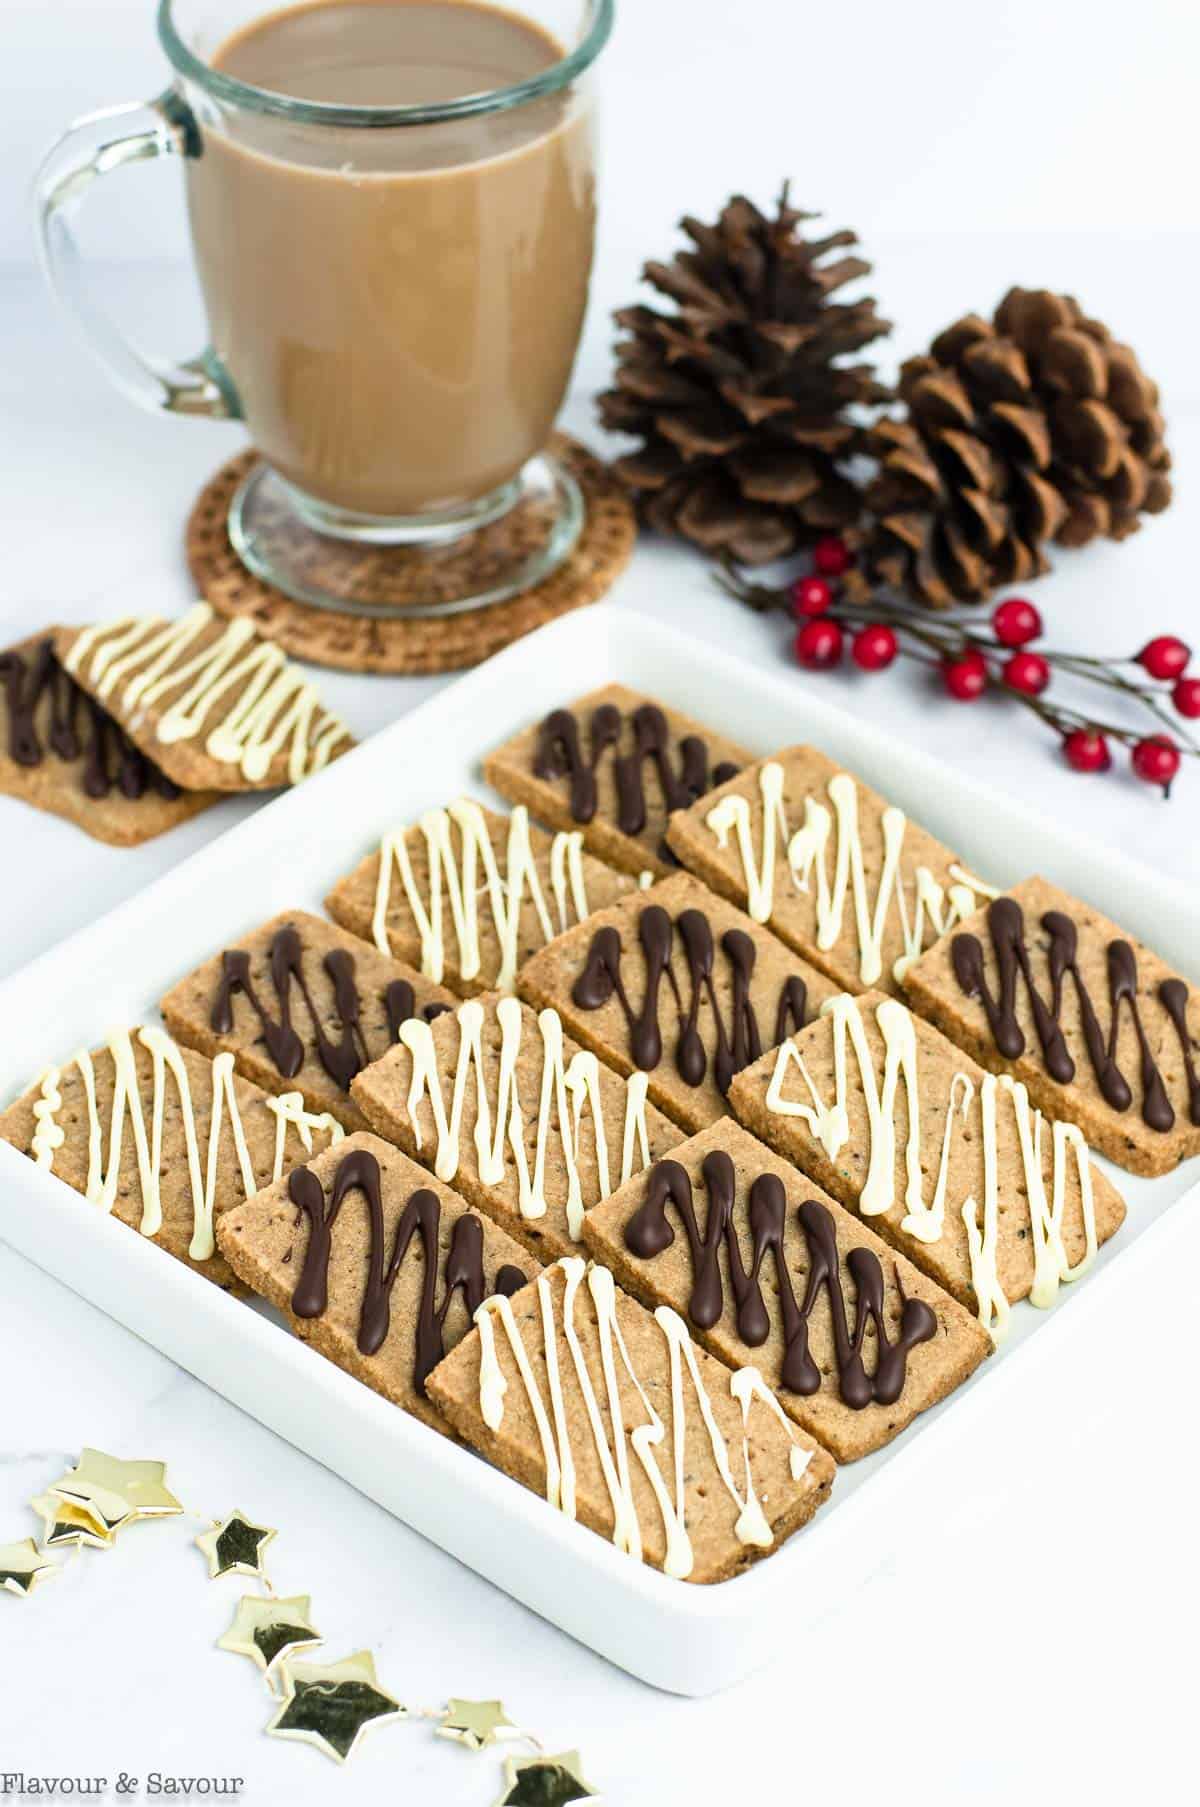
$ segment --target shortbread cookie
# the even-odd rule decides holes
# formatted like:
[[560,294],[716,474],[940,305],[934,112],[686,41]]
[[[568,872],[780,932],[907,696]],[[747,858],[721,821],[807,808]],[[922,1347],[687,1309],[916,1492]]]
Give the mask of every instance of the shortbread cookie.
[[330,1116],[308,1114],[297,1091],[275,1098],[236,1074],[229,1053],[210,1059],[175,1043],[158,1027],[115,1033],[106,1045],[50,1069],[0,1116],[0,1136],[97,1206],[158,1243],[165,1250],[225,1288],[235,1289],[231,1270],[214,1245],[214,1221],[225,1210],[266,1186],[317,1149],[342,1140],[342,1127]]
[[469,1001],[430,1024],[417,1018],[400,1026],[397,1046],[353,1080],[352,1097],[371,1126],[406,1150],[522,1242],[543,1262],[574,1251],[586,1211],[682,1139],[679,1130],[647,1102],[645,1075],[622,1078],[566,1037],[556,1011],[534,1012],[513,997],[493,993]]
[[1146,1175],[1163,1174],[1200,1150],[1200,993],[1158,956],[1094,909],[1036,877],[985,907],[911,968],[906,985],[914,1005],[989,1070],[1015,1074],[1039,1108],[1077,1124],[1093,1148],[1129,1171]]
[[217,1225],[220,1249],[239,1278],[283,1313],[294,1332],[320,1353],[388,1399],[440,1431],[446,1428],[426,1395],[426,1377],[466,1332],[487,1295],[517,1293],[538,1270],[523,1249],[393,1146],[372,1135],[359,1132],[221,1217]]
[[517,988],[532,1005],[556,1008],[573,1037],[623,1073],[645,1072],[653,1103],[689,1132],[703,1127],[726,1112],[725,1094],[733,1075],[812,1017],[834,989],[827,979],[762,929],[688,875],[679,874],[629,898],[564,935],[521,968]]
[[1126,1215],[1120,1195],[1090,1161],[1084,1137],[1072,1124],[1043,1120],[1021,1083],[989,1074],[895,998],[876,993],[837,996],[818,1020],[734,1079],[729,1101],[740,1120],[848,1208],[856,1212],[978,1317],[997,1342],[1008,1328],[1010,1302],[1029,1297],[1040,1307],[1055,1303],[1061,1283],[1079,1279]]
[[991,1341],[970,1313],[783,1160],[728,1118],[688,1141],[589,1215],[583,1230],[589,1250],[612,1269],[622,1286],[650,1305],[665,1305],[683,1314],[700,1342],[732,1367],[755,1363],[787,1413],[843,1463],[856,1460],[885,1444],[967,1378],[991,1350]]
[[995,892],[965,871],[953,853],[887,801],[814,748],[795,746],[757,763],[713,795],[671,818],[667,840],[683,864],[848,990],[899,989],[907,966],[929,944],[976,908],[979,898]]
[[634,874],[669,875],[680,864],[664,838],[668,816],[691,805],[751,762],[754,755],[682,714],[616,683],[580,698],[519,733],[484,760],[485,777],[510,802],[527,805],[536,818],[560,830],[582,829],[585,846],[612,865]]
[[245,620],[223,621],[206,602],[197,602],[182,618],[128,617],[84,629],[59,629],[56,647],[69,673],[116,718],[134,742],[184,789],[255,790],[297,783],[354,745],[345,724],[321,707],[316,690],[303,671]]
[[98,840],[117,846],[131,846],[152,839],[215,802],[215,792],[184,791],[136,747],[110,715],[69,676],[56,658],[54,635],[65,630],[51,628],[0,653],[0,792],[71,821]]
[[803,1431],[794,1429],[753,1367],[734,1373],[694,1345],[681,1319],[671,1310],[651,1314],[617,1288],[606,1269],[567,1257],[511,1299],[493,1298],[477,1316],[477,1327],[430,1376],[429,1393],[461,1436],[505,1472],[626,1552],[680,1579],[710,1584],[727,1578],[775,1548],[810,1519],[830,1494],[835,1464]]
[[579,833],[548,834],[531,825],[524,806],[503,817],[465,797],[385,836],[382,845],[336,886],[325,901],[329,914],[346,928],[466,997],[493,988],[510,992],[518,965],[564,930],[633,888],[633,881],[584,853]]
[[331,1112],[348,1130],[366,1128],[366,1119],[349,1095],[352,1078],[394,1045],[402,1025],[414,1017],[426,1023],[455,1004],[455,996],[341,928],[300,910],[281,914],[229,946],[173,988],[159,1005],[168,1027],[180,1042],[211,1055],[228,1049],[241,1073],[272,1093],[298,1089],[311,1109]]

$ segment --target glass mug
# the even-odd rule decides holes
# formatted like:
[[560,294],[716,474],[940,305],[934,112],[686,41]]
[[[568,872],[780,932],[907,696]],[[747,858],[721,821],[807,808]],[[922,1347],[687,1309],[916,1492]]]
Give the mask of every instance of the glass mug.
[[[230,505],[229,534],[242,560],[261,577],[299,599],[343,612],[406,616],[452,612],[503,599],[539,581],[567,557],[583,526],[583,500],[569,471],[546,448],[576,357],[590,283],[595,217],[592,105],[586,75],[612,32],[614,0],[530,0],[506,12],[460,0],[306,0],[301,29],[337,33],[409,14],[408,29],[442,28],[460,3],[464,32],[500,33],[504,54],[529,50],[533,73],[517,55],[514,80],[462,96],[432,56],[425,72],[404,70],[399,105],[393,81],[360,56],[353,99],[309,99],[254,84],[274,77],[266,48],[255,65],[255,22],[296,23],[260,0],[159,0],[158,35],[176,76],[158,99],[93,115],[72,127],[44,161],[35,193],[39,245],[47,278],[123,391],[151,410],[245,421],[260,456]],[[193,247],[212,343],[198,358],[176,365],[140,353],[88,299],[69,223],[96,178],[131,163],[161,157],[182,158]],[[477,60],[506,73],[503,57],[481,42]]]

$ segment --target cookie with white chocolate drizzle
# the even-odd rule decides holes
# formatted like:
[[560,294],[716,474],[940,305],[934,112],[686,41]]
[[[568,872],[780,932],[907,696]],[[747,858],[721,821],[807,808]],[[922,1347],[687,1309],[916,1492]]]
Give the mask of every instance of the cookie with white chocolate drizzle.
[[965,1379],[991,1350],[991,1342],[971,1314],[802,1175],[728,1118],[689,1140],[590,1214],[583,1230],[590,1253],[611,1267],[619,1283],[645,1302],[678,1311],[703,1346],[734,1367],[754,1363],[788,1415],[845,1463],[881,1447]]
[[326,910],[345,928],[464,996],[492,989],[511,991],[518,966],[536,949],[633,888],[633,881],[585,853],[579,833],[548,834],[531,824],[525,807],[502,816],[465,797],[444,808],[429,811],[415,824],[392,831],[326,898]]
[[485,1456],[561,1512],[611,1541],[619,1550],[684,1581],[709,1584],[727,1578],[771,1551],[809,1520],[828,1496],[835,1472],[830,1456],[790,1422],[753,1366],[734,1373],[696,1346],[676,1312],[650,1313],[616,1287],[606,1269],[566,1257],[512,1298],[492,1298],[476,1314],[476,1330],[430,1375],[429,1392],[458,1433]]
[[907,986],[916,1006],[985,1067],[1020,1079],[1037,1107],[1078,1124],[1091,1146],[1135,1174],[1162,1174],[1200,1150],[1200,989],[1149,948],[1086,904],[1039,878],[1024,881],[977,913],[911,969]]
[[878,987],[897,992],[912,961],[995,891],[960,865],[957,856],[895,806],[812,747],[795,746],[753,765],[711,798],[672,818],[667,839],[682,863],[851,992]]
[[272,1097],[235,1073],[230,1053],[210,1059],[173,1042],[160,1028],[115,1032],[101,1049],[80,1050],[46,1072],[0,1117],[0,1136],[84,1196],[89,1206],[110,1214],[225,1288],[234,1286],[233,1274],[214,1244],[215,1225],[221,1213],[277,1179],[313,1153],[342,1140],[342,1128],[333,1118],[308,1112],[298,1092]]
[[557,709],[513,737],[484,761],[485,776],[508,801],[527,805],[536,818],[558,829],[582,831],[585,845],[599,857],[629,873],[668,875],[680,864],[664,838],[668,818],[727,781],[754,757],[746,749],[672,708],[618,684],[610,684]]
[[726,1093],[734,1074],[810,1019],[834,989],[829,980],[688,874],[678,874],[602,913],[562,937],[520,970],[518,990],[533,1005],[555,1008],[574,1037],[621,1071],[646,1073],[650,1098],[672,1119],[690,1132],[724,1114]]
[[299,783],[354,745],[347,727],[321,705],[316,689],[303,670],[245,620],[224,621],[202,600],[180,617],[130,616],[82,629],[59,629],[54,640],[65,670],[117,720],[137,746],[183,788],[237,791]]
[[1064,1284],[1079,1279],[1124,1219],[1124,1202],[1092,1162],[1082,1135],[1072,1124],[1044,1120],[1019,1081],[989,1074],[896,999],[878,992],[834,997],[818,1020],[734,1080],[729,1100],[746,1127],[796,1165],[971,1310],[997,1342],[1007,1333],[1010,1304],[1027,1297],[1040,1308],[1054,1305]]
[[117,722],[65,672],[55,652],[54,627],[0,652],[0,791],[72,821],[95,838],[113,845],[132,846],[153,838],[217,801],[214,792],[185,792],[131,741]]
[[298,1090],[313,1110],[330,1111],[349,1130],[366,1128],[366,1120],[349,1094],[352,1079],[395,1044],[404,1024],[415,1017],[427,1024],[457,1002],[451,993],[334,924],[302,911],[287,911],[228,946],[172,988],[159,1004],[168,1027],[180,1041],[210,1055],[229,1050],[240,1072],[270,1091]]
[[473,1314],[492,1293],[514,1294],[538,1271],[536,1263],[500,1229],[394,1147],[374,1135],[359,1132],[221,1217],[217,1232],[222,1253],[242,1281],[284,1313],[298,1336],[371,1388],[439,1430],[447,1429],[428,1397],[427,1375],[470,1329]]
[[682,1133],[647,1101],[645,1074],[622,1078],[564,1035],[560,1016],[550,1008],[537,1014],[513,997],[493,993],[466,1002],[431,1023],[414,1018],[400,1027],[398,1045],[354,1079],[351,1096],[371,1126],[406,1150],[545,1261],[576,1250],[585,1212],[679,1141]]

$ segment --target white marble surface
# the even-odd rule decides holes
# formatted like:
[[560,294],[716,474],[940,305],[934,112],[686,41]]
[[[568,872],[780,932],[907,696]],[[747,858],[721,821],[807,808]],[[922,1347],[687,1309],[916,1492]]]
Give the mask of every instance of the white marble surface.
[[[1094,1802],[1160,1795],[1192,1766],[1194,1705],[1187,1631],[1200,1607],[1194,1556],[1196,1267],[1181,1264],[1130,1285],[1119,1320],[1095,1326],[1045,1375],[1036,1439],[1005,1423],[987,1468],[966,1473],[954,1499],[912,1500],[906,1557],[879,1570],[865,1550],[861,1586],[788,1661],[713,1702],[676,1702],[635,1683],[525,1612],[0,1245],[0,1539],[34,1529],[24,1505],[86,1440],[124,1455],[166,1458],[176,1490],[204,1516],[239,1507],[280,1529],[271,1567],[281,1592],[310,1592],[331,1653],[374,1647],[384,1683],[413,1704],[496,1693],[554,1748],[581,1746],[589,1775],[622,1807],[815,1800],[877,1788],[889,1803],[1009,1802],[1072,1790]],[[498,1793],[498,1765],[436,1743],[419,1724],[381,1730],[342,1776],[309,1750],[261,1739],[269,1704],[247,1663],[211,1649],[239,1592],[236,1581],[209,1584],[185,1523],[134,1527],[111,1554],[86,1556],[30,1603],[0,1600],[0,1773],[241,1775],[248,1802],[406,1801],[482,1807]],[[4,528],[0,623],[4,635],[133,603],[173,608],[187,600],[178,533],[192,494],[237,433],[142,418],[124,408],[60,335],[31,276],[0,276],[0,520]],[[1015,272],[1078,288],[1156,349],[1177,451],[1181,503],[1129,545],[1066,558],[1036,592],[1056,641],[1121,652],[1160,627],[1200,640],[1189,505],[1200,466],[1200,391],[1194,373],[1187,275],[1195,244],[1181,236],[1156,243],[1153,286],[1138,255],[1100,236],[955,242],[952,308],[992,294]],[[805,690],[814,683],[1043,811],[1138,851],[1149,870],[1200,879],[1200,773],[1186,775],[1169,806],[1123,777],[1086,781],[1065,772],[1016,710],[956,707],[899,672],[879,679],[796,677],[796,733],[803,736]],[[227,805],[145,850],[118,854],[0,798],[8,870],[0,902],[0,971],[12,970],[224,828],[246,805]],[[768,665],[785,656],[783,623],[755,621],[717,595],[696,560],[643,547],[612,603],[653,612]],[[930,243],[913,239],[889,246],[889,305],[908,325],[898,351],[911,350],[947,310],[929,281]],[[328,678],[328,695],[363,734],[404,712],[437,681]],[[150,267],[113,273],[125,306],[152,319],[187,311],[181,272]],[[589,397],[605,373],[605,308],[625,296],[613,279],[595,308],[568,423],[589,432]]]

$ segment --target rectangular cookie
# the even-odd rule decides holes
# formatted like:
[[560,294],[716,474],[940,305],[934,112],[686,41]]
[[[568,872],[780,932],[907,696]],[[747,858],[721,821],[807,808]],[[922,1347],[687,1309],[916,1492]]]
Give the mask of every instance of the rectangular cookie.
[[452,994],[343,929],[302,910],[281,913],[216,955],[180,982],[160,1002],[163,1017],[175,1039],[210,1055],[229,1050],[239,1071],[269,1092],[300,1091],[310,1109],[330,1112],[349,1130],[365,1128],[368,1122],[350,1096],[352,1078],[394,1045],[401,1025],[414,1016],[426,1022],[457,1002]]
[[725,1093],[732,1075],[813,1015],[835,989],[825,977],[693,877],[679,874],[631,896],[567,933],[524,965],[518,977],[519,994],[533,1005],[555,1008],[576,1040],[623,1073],[646,1072],[650,1098],[668,1117],[691,1133],[725,1114]]
[[105,1045],[51,1068],[0,1116],[0,1137],[53,1173],[95,1205],[156,1242],[169,1253],[227,1290],[239,1290],[214,1240],[214,1219],[318,1148],[341,1140],[342,1129],[332,1118],[307,1113],[298,1092],[276,1099],[234,1073],[230,1054],[211,1060],[174,1042],[157,1026],[115,1033]]
[[1082,1133],[1070,1124],[1049,1122],[1030,1107],[1025,1087],[1007,1078],[998,1081],[898,1000],[878,992],[837,997],[817,1021],[734,1078],[729,1101],[741,1122],[882,1235],[977,1317],[998,1342],[1008,1329],[1009,1303],[1028,1297],[1042,1307],[1054,1303],[1062,1282],[1082,1277],[1099,1247],[1120,1228],[1126,1209],[1118,1192],[1090,1161]]
[[830,1494],[835,1464],[804,1432],[793,1428],[753,1368],[734,1374],[695,1345],[674,1312],[651,1314],[617,1288],[606,1269],[564,1258],[512,1299],[493,1299],[477,1318],[477,1327],[430,1376],[429,1393],[462,1438],[506,1473],[621,1549],[677,1578],[704,1585],[727,1579],[779,1545],[809,1520]]
[[307,674],[244,618],[225,621],[203,600],[174,621],[155,616],[127,617],[83,629],[58,629],[55,649],[69,673],[114,716],[136,745],[184,789],[228,791],[267,789],[296,783],[350,749],[354,742],[343,722],[322,708]]
[[752,761],[753,754],[681,713],[620,684],[608,684],[552,712],[539,723],[528,726],[485,759],[484,775],[509,802],[527,805],[535,818],[559,830],[581,829],[585,845],[600,858],[628,873],[667,876],[679,866],[664,837],[669,814],[689,807]]
[[907,964],[991,891],[962,870],[956,855],[873,790],[814,748],[796,745],[756,763],[712,795],[670,819],[667,841],[682,864],[848,990],[899,990]]
[[585,1243],[626,1289],[651,1306],[666,1305],[684,1316],[698,1341],[732,1367],[755,1364],[787,1413],[841,1462],[852,1462],[883,1446],[964,1381],[992,1349],[991,1340],[966,1310],[802,1175],[729,1118],[682,1145],[591,1213],[584,1226]]
[[518,965],[569,926],[633,889],[633,881],[584,853],[579,833],[548,834],[532,825],[523,805],[506,817],[463,797],[445,808],[428,812],[414,825],[391,832],[325,899],[328,913],[346,928],[464,996],[494,989],[510,992]]
[[66,630],[49,628],[0,652],[0,792],[72,822],[96,839],[114,846],[133,846],[156,837],[217,801],[215,791],[184,791],[138,749],[110,715],[63,670],[55,651],[55,635]]
[[630,1176],[682,1140],[680,1131],[647,1101],[644,1074],[625,1080],[565,1036],[556,1011],[536,1013],[513,997],[490,992],[431,1022],[415,1019],[401,1026],[397,1045],[352,1081],[353,1100],[372,1127],[422,1162],[546,1263],[575,1250],[584,1214]]
[[429,1372],[468,1330],[482,1300],[494,1292],[516,1293],[539,1269],[500,1229],[394,1147],[371,1134],[359,1132],[220,1217],[217,1233],[222,1254],[242,1281],[283,1313],[294,1333],[351,1375],[434,1428],[446,1431],[424,1385]]
[[1200,1151],[1200,993],[1157,955],[1087,904],[1035,876],[984,907],[910,969],[906,984],[915,1007],[984,1067],[1022,1080],[1039,1109],[1077,1124],[1092,1147],[1131,1173],[1161,1175]]

